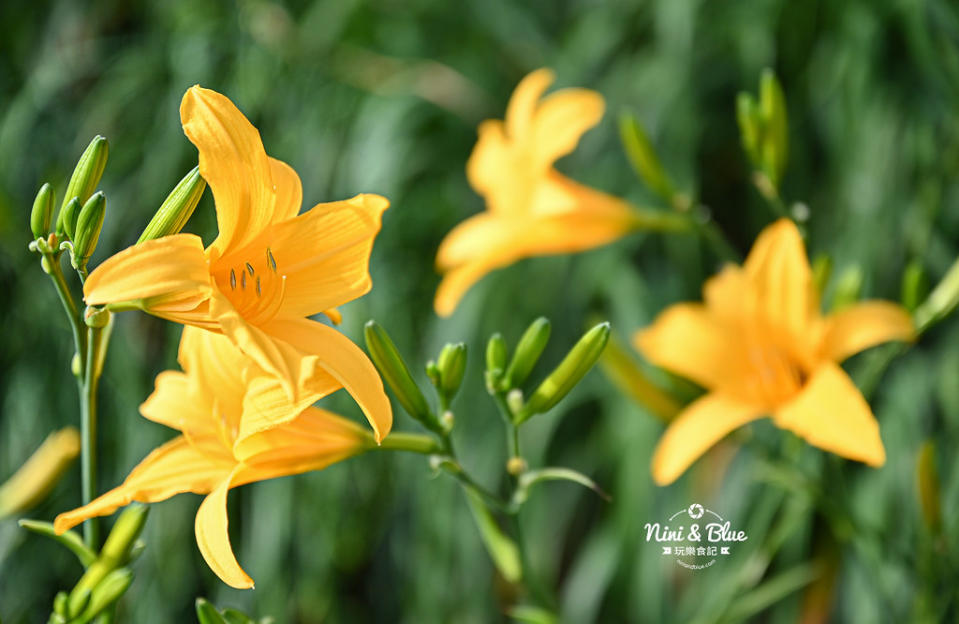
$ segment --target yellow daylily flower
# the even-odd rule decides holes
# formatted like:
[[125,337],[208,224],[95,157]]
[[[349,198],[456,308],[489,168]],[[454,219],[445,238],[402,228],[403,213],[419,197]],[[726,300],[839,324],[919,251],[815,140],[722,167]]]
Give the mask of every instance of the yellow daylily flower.
[[[187,491],[207,495],[198,511],[195,523],[196,542],[209,567],[226,583],[237,588],[253,588],[253,582],[237,562],[228,537],[227,490],[242,484],[321,469],[374,446],[373,437],[358,424],[322,409],[291,403],[278,381],[266,373],[222,335],[185,326],[178,357],[185,372],[167,371],[157,376],[155,392],[140,406],[142,416],[180,431],[180,435],[154,450],[132,470],[124,483],[82,507],[57,515],[54,525],[59,534],[91,517],[106,515],[134,501],[149,503],[163,500]],[[274,426],[273,419],[283,422]]]
[[864,398],[838,363],[863,349],[890,340],[913,340],[915,331],[907,311],[894,303],[879,301],[860,302],[824,318],[801,236],[792,221],[783,218],[761,232],[743,267],[728,266],[704,285],[704,303],[681,303],[665,309],[650,327],[635,334],[635,345],[650,362],[691,379],[709,391],[684,409],[670,424],[653,454],[652,475],[657,484],[666,485],[678,478],[698,457],[734,429],[768,414],[779,428],[794,432],[818,448],[877,467],[886,460],[877,422]]
[[389,402],[373,365],[359,348],[336,330],[305,317],[324,312],[335,321],[339,316],[335,308],[368,292],[371,286],[368,265],[373,241],[389,201],[377,195],[359,195],[349,200],[320,204],[298,216],[303,197],[300,179],[289,165],[267,156],[258,132],[226,96],[195,85],[183,97],[180,112],[185,135],[198,147],[200,172],[214,193],[219,234],[206,250],[197,235],[179,234],[139,243],[109,258],[92,272],[84,285],[84,298],[88,305],[113,304],[114,308],[136,307],[163,318],[225,334],[262,368],[279,378],[291,399],[299,400],[298,392],[309,392],[315,399],[344,386],[362,408],[380,440],[389,430],[392,420]]
[[450,316],[467,290],[490,271],[506,266],[526,257],[577,252],[610,243],[635,227],[638,220],[630,205],[622,200],[578,183],[558,173],[553,167],[554,161],[574,150],[582,134],[598,123],[604,112],[604,99],[594,91],[577,88],[562,89],[543,98],[543,94],[554,79],[553,71],[540,69],[526,76],[517,87],[509,102],[504,120],[487,120],[480,125],[478,141],[467,163],[467,174],[471,186],[486,199],[488,209],[456,226],[441,243],[436,259],[437,267],[444,275],[436,294],[434,305],[439,316]]

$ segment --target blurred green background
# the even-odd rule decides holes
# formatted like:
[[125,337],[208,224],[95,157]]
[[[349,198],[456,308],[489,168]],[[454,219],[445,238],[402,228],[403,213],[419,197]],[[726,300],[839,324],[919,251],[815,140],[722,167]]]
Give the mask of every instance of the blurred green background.
[[[702,281],[720,264],[693,236],[635,236],[578,256],[532,259],[490,275],[469,293],[451,320],[433,314],[434,252],[446,231],[483,207],[463,172],[480,120],[502,116],[509,94],[524,74],[542,65],[556,69],[559,85],[595,88],[607,98],[608,115],[558,167],[580,181],[644,204],[656,204],[631,171],[617,139],[615,116],[621,109],[636,112],[680,187],[699,197],[742,253],[772,215],[751,185],[733,113],[736,92],[755,89],[762,68],[775,68],[789,104],[791,153],[783,194],[810,206],[809,248],[833,255],[836,275],[859,268],[865,296],[897,299],[905,263],[916,260],[934,284],[959,253],[959,9],[951,0],[755,1],[654,0],[631,2],[516,0],[138,2],[90,1],[0,3],[0,397],[0,480],[12,473],[51,430],[78,422],[69,329],[35,255],[27,253],[29,205],[42,181],[51,181],[61,196],[75,160],[95,133],[111,140],[110,160],[102,183],[109,211],[94,264],[133,241],[173,185],[196,163],[196,153],[179,128],[178,103],[185,89],[197,83],[226,93],[259,128],[269,153],[292,164],[303,180],[306,205],[373,191],[392,199],[372,256],[373,292],[344,308],[343,332],[359,342],[364,321],[377,318],[417,368],[447,341],[464,340],[472,351],[466,386],[456,404],[456,439],[464,463],[493,488],[505,460],[500,419],[483,391],[481,355],[486,338],[497,329],[513,344],[529,321],[545,314],[555,326],[544,364],[556,362],[594,314],[608,318],[622,340],[671,302],[698,298]],[[674,486],[659,489],[649,480],[649,457],[663,426],[596,371],[558,408],[523,428],[524,444],[531,465],[566,465],[590,475],[613,495],[612,504],[570,484],[550,484],[535,491],[521,517],[536,572],[557,591],[565,622],[733,621],[757,614],[764,621],[928,621],[955,616],[959,416],[959,323],[947,320],[891,366],[871,393],[889,458],[883,470],[866,469],[803,447],[801,461],[810,471],[841,472],[844,480],[822,479],[822,496],[851,511],[840,532],[814,496],[773,480],[766,455],[777,457],[782,433],[763,423],[749,429],[754,442],[735,455],[717,448]],[[120,611],[120,620],[147,623],[192,622],[196,595],[285,622],[487,622],[504,620],[510,597],[487,558],[457,484],[447,477],[433,478],[423,457],[372,454],[314,473],[239,488],[230,497],[231,527],[239,560],[258,582],[255,591],[231,591],[206,568],[194,544],[193,519],[200,497],[185,494],[154,506],[145,534],[148,545]],[[158,371],[174,366],[179,326],[127,312],[118,319],[101,389],[101,492],[117,484],[142,457],[172,433],[136,414]],[[45,621],[56,590],[71,587],[82,570],[65,549],[22,530],[10,519],[0,522],[0,616],[5,624]],[[750,540],[738,556],[697,573],[682,569],[645,542],[644,523],[661,521],[692,502],[700,502],[747,530]],[[931,437],[939,448],[945,530],[937,539],[927,531],[917,508],[915,461],[919,445]],[[28,516],[47,520],[79,503],[79,469],[75,466],[50,498]],[[210,241],[216,229],[209,192],[188,227]],[[877,351],[858,356],[847,366],[863,384]],[[805,582],[817,577],[828,605],[818,610]],[[329,404],[355,418],[358,408],[338,395]],[[415,424],[397,410],[396,430],[414,430]]]

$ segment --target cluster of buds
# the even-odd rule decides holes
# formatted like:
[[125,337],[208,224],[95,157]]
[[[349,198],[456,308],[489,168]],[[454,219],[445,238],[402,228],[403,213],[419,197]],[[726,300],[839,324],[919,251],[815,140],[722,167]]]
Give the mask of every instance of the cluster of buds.
[[767,69],[761,75],[758,101],[752,94],[743,92],[738,95],[736,105],[737,119],[740,129],[743,147],[757,173],[757,186],[766,197],[778,197],[779,185],[786,167],[788,151],[788,120],[785,97],[781,86],[774,73]]

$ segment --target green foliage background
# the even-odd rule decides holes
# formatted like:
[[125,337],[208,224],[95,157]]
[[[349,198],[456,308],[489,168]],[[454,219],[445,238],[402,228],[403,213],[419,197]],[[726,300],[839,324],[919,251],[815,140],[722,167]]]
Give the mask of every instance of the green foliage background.
[[[519,78],[541,65],[556,69],[559,85],[593,87],[607,98],[609,114],[559,167],[576,179],[643,204],[656,203],[629,168],[616,137],[615,113],[625,108],[640,116],[678,185],[698,196],[743,253],[772,215],[752,187],[734,119],[735,92],[755,89],[762,67],[774,67],[783,84],[790,110],[791,153],[783,194],[810,206],[809,250],[832,254],[837,274],[858,266],[864,277],[864,296],[898,299],[903,266],[916,259],[935,283],[959,253],[959,10],[950,0],[755,1],[650,0],[637,2],[481,0],[229,2],[102,2],[4,2],[0,10],[0,294],[0,479],[12,473],[50,431],[77,421],[68,326],[35,256],[27,252],[29,207],[37,187],[49,179],[61,195],[76,158],[94,133],[109,137],[112,152],[102,186],[108,197],[108,218],[93,264],[132,242],[174,183],[195,164],[196,152],[179,129],[178,102],[185,89],[196,83],[227,93],[259,128],[268,151],[300,172],[307,205],[364,192],[379,192],[393,201],[372,254],[373,292],[344,308],[343,331],[359,342],[363,322],[375,317],[409,358],[422,363],[446,341],[466,340],[472,353],[466,387],[458,400],[456,438],[465,462],[492,487],[505,459],[500,421],[483,390],[481,356],[486,337],[497,329],[513,342],[533,317],[546,314],[555,324],[545,363],[556,362],[594,314],[608,318],[622,340],[671,302],[698,298],[702,280],[718,268],[718,259],[692,237],[639,235],[578,256],[534,259],[495,273],[472,290],[451,320],[432,313],[435,247],[453,225],[483,208],[463,173],[480,120],[500,116]],[[760,422],[744,436],[755,439],[735,456],[717,449],[674,486],[659,489],[649,480],[649,457],[663,426],[596,372],[551,414],[538,417],[522,432],[530,463],[571,466],[595,478],[614,496],[610,504],[572,485],[552,484],[535,491],[521,519],[536,571],[557,590],[566,622],[734,621],[758,613],[767,622],[795,622],[804,605],[802,583],[828,569],[819,553],[833,553],[837,562],[830,612],[835,621],[935,621],[955,614],[959,415],[959,324],[943,322],[875,383],[866,378],[877,352],[858,356],[848,367],[871,393],[889,458],[881,471],[851,465],[804,446],[798,462],[825,475],[823,496],[852,513],[837,520],[815,504],[799,483],[771,482],[783,434]],[[190,621],[196,595],[286,622],[498,622],[510,598],[489,562],[455,482],[432,476],[423,458],[383,453],[361,457],[318,473],[247,486],[231,493],[232,528],[239,559],[257,581],[256,591],[230,591],[206,568],[193,543],[193,517],[200,498],[187,494],[154,506],[145,535],[148,544],[119,618],[146,624]],[[136,414],[157,372],[174,366],[178,326],[127,312],[118,319],[102,387],[100,491],[113,486],[170,432]],[[6,624],[44,621],[56,590],[73,585],[81,569],[61,547],[23,532],[9,519],[0,524],[0,616]],[[742,554],[699,573],[681,569],[644,542],[643,523],[660,521],[695,500],[720,512],[750,534]],[[924,528],[917,505],[915,459],[920,444],[931,437],[939,447],[945,529],[938,542]],[[77,467],[30,517],[47,519],[80,503]],[[216,226],[209,192],[188,228],[210,240]],[[355,404],[336,396],[332,405],[355,417]],[[785,537],[770,561],[767,546],[778,530]],[[395,428],[412,431],[415,424],[398,411]]]

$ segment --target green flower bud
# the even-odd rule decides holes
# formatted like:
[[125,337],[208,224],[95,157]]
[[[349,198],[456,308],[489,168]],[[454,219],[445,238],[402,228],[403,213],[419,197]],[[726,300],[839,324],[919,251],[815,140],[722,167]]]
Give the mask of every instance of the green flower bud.
[[675,190],[658,157],[644,129],[635,116],[629,113],[623,113],[619,119],[620,137],[628,158],[634,169],[648,188],[667,201],[672,202],[675,194]]
[[930,326],[942,319],[950,313],[959,305],[959,259],[949,269],[945,275],[914,313],[914,320],[918,332],[923,332]]
[[82,613],[89,605],[92,593],[92,589],[85,588],[78,592],[75,588],[68,599],[67,606],[67,616],[71,618],[75,617]]
[[610,323],[604,322],[590,329],[577,343],[558,366],[539,386],[530,397],[521,411],[516,417],[516,424],[520,424],[535,414],[548,411],[568,394],[597,361],[606,345],[610,334]]
[[228,624],[227,622],[212,603],[203,598],[197,598],[195,605],[198,620],[200,624]]
[[851,305],[859,299],[863,283],[863,272],[858,266],[854,265],[841,272],[843,273],[838,277],[832,303],[831,311],[835,312]]
[[45,183],[40,189],[34,201],[31,213],[30,223],[34,239],[40,238],[44,238],[49,234],[52,220],[55,198],[55,194],[50,184]]
[[427,375],[434,387],[439,388],[441,381],[441,376],[439,368],[434,360],[429,360],[425,366],[425,371]]
[[97,192],[88,199],[80,211],[76,227],[76,235],[73,239],[74,243],[74,255],[80,264],[90,257],[95,249],[104,220],[106,199],[102,192]]
[[520,339],[508,368],[502,381],[502,389],[507,390],[518,386],[525,382],[538,360],[550,337],[551,327],[549,320],[544,317],[539,317],[529,326]]
[[788,154],[788,118],[785,97],[781,86],[772,69],[767,69],[762,72],[760,83],[760,100],[759,105],[765,127],[762,157],[763,168],[777,188],[785,170]]
[[176,186],[164,201],[144,230],[137,243],[179,233],[188,221],[206,189],[206,181],[200,176],[199,168],[195,166]]
[[61,591],[56,594],[53,605],[53,609],[56,614],[61,616],[68,617],[69,615],[67,611],[68,600],[68,596],[65,591]]
[[737,95],[736,104],[736,113],[743,149],[754,166],[758,166],[760,161],[759,154],[759,147],[762,131],[758,105],[752,95],[746,92],[742,92]]
[[81,203],[77,198],[73,198],[62,208],[58,216],[57,231],[58,238],[65,236],[71,240],[75,239],[75,232],[79,214],[81,210]]
[[104,544],[96,561],[91,564],[75,586],[70,595],[70,613],[76,614],[84,611],[82,607],[78,607],[84,593],[93,591],[111,573],[128,562],[131,550],[145,524],[149,509],[148,505],[132,504],[127,507],[118,518]]
[[465,343],[448,344],[444,346],[439,356],[437,366],[440,376],[439,392],[444,399],[444,403],[448,405],[456,395],[464,376],[467,358],[467,352]]
[[100,583],[91,591],[88,605],[82,611],[78,623],[85,624],[91,621],[98,615],[116,602],[126,592],[133,580],[133,572],[127,568],[121,568],[112,571],[106,575]]
[[918,260],[912,260],[907,265],[903,273],[901,281],[901,300],[904,307],[910,312],[914,312],[921,302],[926,296],[929,289],[928,280],[922,265]]
[[393,391],[404,410],[416,420],[433,430],[438,429],[439,425],[426,400],[410,373],[409,369],[385,330],[372,320],[365,325],[364,334],[367,348],[374,363],[388,385]]
[[831,276],[832,268],[832,260],[829,255],[824,253],[816,256],[812,263],[813,283],[818,293],[823,294]]
[[109,150],[108,141],[98,134],[91,142],[81,156],[69,181],[61,209],[75,196],[82,204],[91,196],[99,183],[106,165]]

